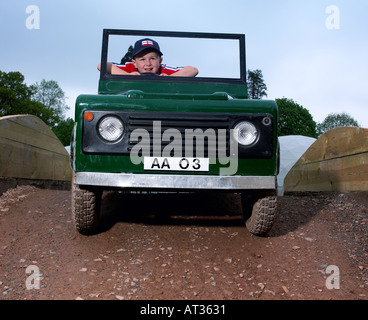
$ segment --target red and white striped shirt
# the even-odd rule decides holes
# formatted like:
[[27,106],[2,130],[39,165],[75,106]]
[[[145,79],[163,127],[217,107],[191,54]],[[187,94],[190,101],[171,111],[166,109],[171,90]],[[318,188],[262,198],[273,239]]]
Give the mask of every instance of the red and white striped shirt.
[[[171,75],[177,72],[183,68],[181,67],[175,67],[177,68],[167,66],[166,64],[161,64],[159,71],[158,70],[157,74],[162,74]],[[123,65],[114,63],[114,65],[115,65],[122,70],[129,73],[135,72],[139,71],[133,66],[135,65],[131,62],[127,62],[127,63]]]

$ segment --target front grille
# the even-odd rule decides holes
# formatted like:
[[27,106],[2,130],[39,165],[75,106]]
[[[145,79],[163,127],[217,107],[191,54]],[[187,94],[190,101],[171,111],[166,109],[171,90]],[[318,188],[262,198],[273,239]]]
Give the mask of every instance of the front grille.
[[[273,117],[268,114],[247,114],[176,112],[142,111],[91,110],[95,116],[92,121],[83,120],[83,130],[82,149],[85,154],[133,155],[144,156],[158,156],[226,158],[230,157],[249,158],[271,158],[273,154]],[[117,116],[123,121],[126,131],[122,139],[112,144],[102,139],[98,133],[97,127],[100,121],[107,115]],[[252,122],[257,128],[260,133],[257,142],[247,147],[239,146],[231,137],[231,131],[237,123],[244,120]],[[272,120],[271,124],[265,125],[262,120],[266,117]]]
[[230,117],[226,115],[201,114],[185,113],[168,113],[154,112],[152,113],[135,113],[128,117],[129,137],[129,145],[128,149],[129,153],[138,142],[133,142],[132,135],[133,132],[140,132],[135,130],[144,130],[148,132],[150,136],[149,146],[147,143],[147,139],[139,141],[140,147],[150,149],[150,156],[167,156],[192,157],[215,157],[223,153],[227,158],[230,154],[230,130],[232,122]]

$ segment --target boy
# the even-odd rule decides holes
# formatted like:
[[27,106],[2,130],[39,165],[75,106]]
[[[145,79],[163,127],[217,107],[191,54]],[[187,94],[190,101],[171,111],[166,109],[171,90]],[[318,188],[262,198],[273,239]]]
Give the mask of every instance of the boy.
[[[155,74],[162,76],[172,76],[195,77],[198,73],[198,69],[194,67],[188,66],[175,68],[169,67],[162,63],[163,60],[159,45],[155,40],[147,38],[136,41],[133,51],[133,57],[132,62],[129,62],[124,65],[121,65],[109,62],[107,64],[107,74],[134,75],[139,75],[148,73]],[[100,63],[98,66],[98,70],[100,70]]]

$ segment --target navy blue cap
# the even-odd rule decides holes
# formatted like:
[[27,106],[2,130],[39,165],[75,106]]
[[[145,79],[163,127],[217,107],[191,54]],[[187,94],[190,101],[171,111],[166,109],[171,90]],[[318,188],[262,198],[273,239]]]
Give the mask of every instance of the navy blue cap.
[[147,38],[139,40],[135,43],[135,45],[133,51],[133,57],[145,50],[149,50],[158,52],[161,57],[163,55],[161,51],[160,50],[159,44],[155,41],[151,39]]

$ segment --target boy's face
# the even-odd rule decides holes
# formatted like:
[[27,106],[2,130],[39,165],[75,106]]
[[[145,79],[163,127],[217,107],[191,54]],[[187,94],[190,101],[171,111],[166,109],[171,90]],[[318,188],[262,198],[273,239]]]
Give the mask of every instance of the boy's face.
[[136,55],[134,59],[132,59],[135,68],[141,73],[157,73],[159,70],[162,60],[162,59],[157,52],[152,52],[153,51],[146,53],[147,52],[143,52],[141,53]]

